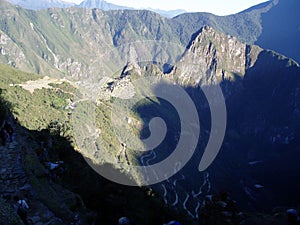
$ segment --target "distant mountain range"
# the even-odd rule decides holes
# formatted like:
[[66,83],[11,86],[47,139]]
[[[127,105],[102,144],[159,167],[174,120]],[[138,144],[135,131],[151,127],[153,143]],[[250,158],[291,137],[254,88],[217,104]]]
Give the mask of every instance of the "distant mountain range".
[[[101,9],[106,11],[109,10],[134,10],[135,8],[124,6],[116,5],[103,0],[86,0],[77,5],[73,3],[63,1],[59,0],[7,0],[11,3],[15,5],[18,5],[24,8],[29,9],[37,10],[50,8],[54,7],[61,8],[65,8],[75,6],[75,7],[88,8],[92,9],[95,8]],[[148,10],[156,12],[163,16],[170,18],[171,18],[180,14],[185,13],[185,10],[169,10],[171,11],[165,10],[148,8]]]
[[37,10],[50,8],[52,7],[65,8],[70,7],[76,5],[73,3],[67,2],[60,0],[7,0],[11,3],[15,5],[18,5],[24,8],[29,9]]
[[85,8],[89,8],[91,9],[96,8],[101,9],[106,11],[109,10],[117,10],[130,9],[134,9],[129,7],[123,6],[121,6],[110,3],[103,0],[86,0],[82,2],[77,6],[80,7]]
[[[135,8],[117,5],[107,2],[103,0],[86,0],[84,1],[78,5],[78,7],[89,8],[91,9],[96,8],[101,9],[106,11],[109,10],[125,10],[123,9],[132,10],[136,10]],[[158,13],[163,16],[170,18],[171,18],[178,15],[183,13],[187,11],[184,10],[179,10],[181,9],[176,10],[172,10],[168,11],[169,10],[164,10],[148,8],[147,10],[149,10]]]

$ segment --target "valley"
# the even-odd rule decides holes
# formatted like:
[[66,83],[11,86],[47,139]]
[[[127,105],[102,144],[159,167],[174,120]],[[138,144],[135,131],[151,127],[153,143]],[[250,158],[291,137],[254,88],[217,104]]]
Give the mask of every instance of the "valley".
[[[227,224],[269,224],[275,214],[279,215],[278,224],[286,224],[284,211],[289,208],[299,208],[300,196],[298,189],[300,172],[299,150],[300,144],[300,68],[297,50],[299,34],[294,30],[298,25],[297,12],[292,11],[291,22],[286,16],[282,19],[285,26],[291,25],[291,30],[281,26],[276,30],[270,21],[296,3],[291,0],[269,1],[234,15],[221,17],[206,13],[186,13],[170,19],[146,10],[103,10],[86,6],[53,8],[35,11],[22,8],[0,0],[0,12],[3,16],[0,20],[0,58],[1,122],[9,115],[10,121],[16,123],[19,142],[13,143],[19,152],[26,145],[25,157],[30,157],[22,165],[33,191],[40,191],[50,182],[52,189],[45,189],[59,202],[59,190],[67,191],[72,196],[70,206],[67,199],[61,199],[61,205],[73,216],[80,211],[81,224],[114,224],[117,218],[125,215],[135,219],[138,224],[162,224],[175,218],[185,224],[198,224],[208,200],[225,193],[235,201],[238,212],[245,212],[244,216],[238,216]],[[45,162],[37,159],[37,149],[41,140],[47,142],[50,159],[55,162],[64,161],[67,169],[58,182],[52,183],[42,175],[36,174],[31,170],[48,171]],[[67,215],[59,212],[61,208],[41,191],[37,198],[32,195],[28,198],[47,207],[54,219],[63,220],[62,224],[69,224],[71,220]],[[279,34],[283,29],[287,37],[286,49],[279,44],[283,37]],[[82,207],[73,206],[76,194],[83,203]],[[217,217],[216,224],[223,224],[223,217]],[[5,154],[9,149],[1,148]],[[26,138],[31,140],[32,144],[27,143]],[[258,219],[261,212],[263,219]]]

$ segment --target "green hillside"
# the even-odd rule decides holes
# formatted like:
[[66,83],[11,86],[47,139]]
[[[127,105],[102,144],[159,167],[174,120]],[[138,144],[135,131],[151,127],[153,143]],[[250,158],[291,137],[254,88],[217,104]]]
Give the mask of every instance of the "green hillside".
[[[298,152],[300,144],[300,104],[299,100],[300,74],[299,64],[294,60],[251,43],[265,43],[279,31],[283,36],[290,35],[286,28],[271,30],[273,18],[292,6],[292,0],[279,4],[275,1],[267,2],[237,14],[222,17],[206,13],[190,13],[167,19],[153,12],[142,10],[103,11],[99,9],[71,8],[53,8],[45,10],[27,10],[0,0],[0,60],[0,121],[7,119],[16,123],[19,145],[13,144],[14,150],[23,155],[27,177],[37,194],[37,198],[67,224],[71,221],[68,214],[76,213],[77,208],[74,193],[78,193],[85,204],[83,216],[91,209],[91,218],[98,218],[97,224],[114,224],[119,217],[127,215],[142,225],[162,224],[175,218],[186,224],[198,224],[200,210],[207,195],[216,195],[225,189],[237,202],[239,209],[273,213],[274,207],[284,206],[277,211],[282,225],[287,223],[284,212],[287,207],[299,207],[300,195],[298,191],[300,167]],[[151,165],[166,159],[178,144],[181,137],[181,117],[172,104],[155,95],[156,91],[166,92],[180,104],[182,95],[174,91],[174,84],[178,84],[192,98],[202,126],[199,135],[193,130],[199,126],[189,121],[192,128],[182,135],[197,140],[195,150],[184,144],[185,156],[194,152],[190,161],[178,172],[182,163],[181,158],[170,168],[177,174],[151,187],[140,187],[148,178],[131,165]],[[212,105],[222,106],[223,102],[216,104],[215,92],[206,97],[202,87],[212,90],[216,87],[221,87],[226,107],[224,118],[226,125],[225,136],[216,159],[207,170],[199,172],[198,167],[211,136],[223,133],[213,129]],[[152,117],[162,117],[168,129],[164,140],[150,151],[141,152],[145,147],[141,139],[151,137],[151,121]],[[52,180],[48,178],[46,164],[39,157],[41,143],[46,143],[49,154],[48,160],[66,162],[66,168],[59,180],[52,185]],[[272,217],[249,214],[238,218],[239,222],[246,224],[268,224]],[[124,186],[105,180],[118,175],[134,187]],[[216,212],[218,219],[211,218],[217,224],[224,224],[224,217]],[[105,179],[93,170],[110,171]],[[3,158],[9,158],[9,147],[3,146]],[[297,34],[294,28],[292,42],[296,44]],[[297,27],[297,20],[292,16],[293,28]],[[155,85],[165,79],[166,85]],[[66,193],[67,199],[62,197]]]
[[[221,17],[206,13],[198,13],[184,14],[171,19],[164,18],[153,12],[141,10],[135,10],[103,11],[99,9],[69,8],[64,9],[54,8],[46,10],[32,11],[13,6],[2,0],[0,4],[0,13],[7,16],[1,18],[0,25],[1,40],[0,45],[1,51],[0,60],[22,70],[33,72],[44,75],[49,74],[62,77],[66,76],[78,79],[95,75],[102,76],[99,72],[103,66],[100,62],[115,46],[126,55],[128,51],[125,46],[136,41],[161,41],[169,43],[185,48],[194,38],[203,26],[207,25],[226,34],[234,36],[245,43],[254,43],[262,32],[261,15],[269,10],[273,6],[272,2],[259,8],[233,15]],[[142,49],[146,55],[150,53],[155,56],[151,60],[158,61],[155,55],[155,46]],[[174,52],[169,52],[170,56],[174,56]]]
[[[68,82],[57,83],[53,78],[50,88],[37,89],[32,92],[16,84],[24,84],[29,81],[36,82],[41,81],[40,76],[20,71],[6,65],[0,64],[0,86],[1,94],[0,98],[1,104],[0,109],[1,121],[8,118],[10,110],[22,127],[16,126],[16,137],[18,144],[18,149],[22,150],[25,158],[24,166],[29,182],[36,194],[35,198],[28,195],[27,201],[35,208],[38,200],[45,205],[59,218],[68,223],[73,212],[80,210],[80,219],[86,218],[85,224],[91,224],[95,219],[110,223],[114,223],[119,217],[126,215],[143,224],[161,223],[166,222],[166,218],[177,218],[182,221],[189,221],[189,218],[185,218],[184,214],[164,206],[160,198],[150,188],[130,187],[122,186],[108,181],[97,174],[86,162],[80,153],[74,150],[75,145],[72,135],[70,123],[68,116],[69,110],[64,109],[69,101],[78,90]],[[65,172],[61,178],[54,181],[49,176],[50,170],[46,167],[46,163],[39,158],[40,142],[46,143],[48,153],[47,160],[52,161],[64,161]],[[7,211],[1,215],[0,223],[6,219],[18,225],[18,218],[13,212]],[[84,202],[84,208],[78,208],[76,197],[71,191],[78,193]],[[100,127],[105,130],[109,139],[104,141],[113,145],[110,127]],[[3,210],[10,207],[0,199],[0,208]],[[99,108],[100,123],[104,123],[100,116],[105,112]]]

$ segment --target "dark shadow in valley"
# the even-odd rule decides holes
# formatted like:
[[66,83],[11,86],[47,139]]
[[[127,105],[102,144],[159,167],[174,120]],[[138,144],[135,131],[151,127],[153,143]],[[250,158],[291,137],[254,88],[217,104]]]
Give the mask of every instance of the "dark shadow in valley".
[[[206,194],[217,193],[221,191],[226,191],[237,201],[240,208],[246,211],[270,211],[278,206],[297,207],[300,201],[299,185],[300,167],[299,151],[300,143],[300,97],[300,68],[291,60],[278,55],[271,51],[262,51],[254,65],[247,70],[244,77],[236,75],[232,80],[223,80],[220,84],[226,99],[227,113],[227,128],[224,141],[218,156],[211,166],[206,170],[210,175],[212,190],[205,190],[194,200],[202,202]],[[170,181],[162,182],[166,186],[178,179],[181,175],[185,175],[185,181],[180,181],[177,189],[182,192],[180,197],[181,205],[185,199],[185,192],[196,192],[203,181],[203,173],[198,172],[198,166],[206,146],[210,134],[211,124],[210,111],[204,95],[200,88],[186,87],[186,91],[193,100],[198,111],[201,125],[201,131],[199,141],[193,157],[180,173],[172,177]],[[176,117],[171,116],[176,114],[165,101],[160,101],[161,104],[154,104],[150,102],[146,105],[139,105],[135,110],[144,120],[144,124],[148,123],[152,116],[161,116],[166,122],[168,129],[168,134],[160,146],[154,150],[158,155],[156,159],[151,161],[153,163],[161,161],[171,154],[178,142],[179,120],[175,121]],[[163,148],[167,154],[159,154]],[[170,196],[170,202],[174,202],[174,197]],[[156,190],[164,191],[159,186]],[[175,208],[182,207],[178,204]],[[141,136],[145,135],[143,130]]]
[[158,197],[150,194],[151,190],[147,188],[125,186],[113,182],[104,178],[93,169],[100,171],[104,169],[112,171],[112,174],[124,177],[126,176],[112,166],[113,165],[107,164],[100,166],[94,164],[94,169],[90,166],[91,162],[87,163],[87,159],[75,150],[67,139],[62,137],[57,134],[52,134],[45,130],[43,133],[39,132],[35,132],[35,136],[40,140],[50,140],[55,143],[49,151],[51,159],[64,161],[65,165],[65,171],[60,182],[68,189],[80,195],[86,207],[96,213],[96,220],[95,224],[117,224],[119,218],[125,216],[130,218],[131,222],[139,224],[162,224],[170,220],[175,218],[182,221],[188,221],[182,215],[166,207]]
[[[202,193],[197,196],[197,200],[202,202],[206,194],[213,194],[222,191],[228,192],[242,210],[246,211],[251,210],[261,212],[272,209],[278,206],[291,207],[297,207],[300,201],[299,185],[300,187],[300,159],[299,154],[300,140],[300,69],[292,61],[277,55],[270,51],[262,51],[253,67],[248,69],[243,79],[237,76],[231,81],[222,81],[220,85],[226,99],[228,117],[226,134],[221,150],[215,161],[207,170],[210,175],[211,190],[206,185]],[[55,133],[25,130],[27,134],[32,137],[31,141],[38,143],[42,140],[51,141],[53,145],[48,149],[50,157],[54,160],[61,160],[65,162],[65,170],[59,182],[71,191],[79,194],[88,208],[97,213],[97,224],[116,224],[119,217],[126,216],[133,218],[137,223],[146,225],[163,224],[170,220],[188,221],[188,216],[183,217],[180,209],[185,199],[185,192],[196,190],[203,181],[203,173],[199,173],[198,167],[210,134],[211,119],[208,104],[201,88],[186,87],[186,91],[194,101],[199,115],[201,127],[199,142],[192,159],[179,174],[172,177],[172,181],[181,174],[185,175],[185,180],[178,180],[177,187],[181,193],[180,200],[181,205],[177,204],[173,210],[164,205],[162,197],[158,197],[147,188],[131,187],[116,184],[103,178],[92,169],[80,154],[73,149],[69,140],[59,136],[59,132]],[[164,119],[169,129],[165,139],[158,149],[167,149],[166,154],[161,154],[157,157],[157,161],[164,159],[176,146],[180,128],[179,117],[175,109],[166,101],[159,99],[159,103],[151,101],[138,106],[135,110],[143,120],[146,125],[153,116],[159,116]],[[145,126],[140,135],[144,137],[151,135]],[[190,202],[190,208],[195,207],[195,203]]]

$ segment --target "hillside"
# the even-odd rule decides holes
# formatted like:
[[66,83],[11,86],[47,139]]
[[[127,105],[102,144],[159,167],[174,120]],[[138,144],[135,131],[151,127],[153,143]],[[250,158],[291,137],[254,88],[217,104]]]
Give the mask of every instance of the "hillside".
[[[296,190],[298,186],[297,179],[286,181],[286,172],[293,171],[293,177],[298,177],[297,171],[299,171],[297,158],[290,157],[297,153],[298,137],[299,106],[297,97],[300,75],[299,65],[292,60],[273,52],[239,42],[237,38],[227,36],[209,27],[203,27],[188,48],[166,73],[159,63],[144,61],[145,65],[133,61],[111,77],[92,76],[76,84],[72,81],[49,78],[49,81],[33,74],[24,74],[2,65],[1,89],[5,89],[4,96],[13,106],[12,111],[22,125],[35,130],[50,128],[58,131],[61,136],[70,138],[72,145],[84,156],[101,165],[105,161],[111,162],[116,169],[138,184],[145,179],[133,170],[127,171],[131,164],[149,165],[164,158],[177,143],[178,118],[171,107],[163,101],[155,98],[140,102],[125,121],[133,132],[127,133],[121,129],[117,131],[110,129],[115,126],[110,118],[110,107],[124,98],[130,98],[131,94],[128,88],[137,78],[150,76],[163,77],[182,85],[192,98],[201,117],[201,142],[198,143],[194,157],[187,165],[184,170],[166,181],[152,187],[163,199],[164,203],[170,207],[181,210],[195,220],[198,216],[198,210],[205,195],[217,192],[221,189],[229,190],[232,196],[239,202],[239,206],[246,210],[268,210],[278,205],[296,206],[299,199]],[[207,86],[212,87],[220,84],[226,100],[228,117],[225,139],[215,162],[203,173],[199,173],[197,168],[211,131],[207,101],[197,86]],[[160,147],[143,155],[137,154],[129,143],[123,153],[122,141],[115,136],[121,132],[122,137],[131,139],[134,134],[147,135],[147,125],[151,118],[156,115],[165,119],[169,129],[167,137]],[[95,121],[101,135],[100,145],[92,146],[85,141],[93,131],[93,125],[86,115],[86,108],[80,109],[87,106],[96,111]],[[116,58],[115,66],[129,61],[130,54],[123,58]],[[270,169],[281,165],[286,169],[275,171],[281,176],[274,176]],[[92,94],[97,94],[96,104],[92,101],[77,101],[86,97],[94,98]],[[145,52],[138,44],[135,53],[137,58]],[[164,59],[168,48],[156,55],[157,58]],[[76,128],[85,127],[92,130],[76,133]],[[117,111],[118,121],[124,116],[121,109]],[[289,196],[278,192],[294,192],[292,200]],[[262,191],[256,190],[256,183],[265,187]],[[260,166],[251,166],[251,162],[262,161]],[[31,93],[33,87],[45,87]],[[141,141],[137,140],[133,145],[139,145]],[[259,142],[263,144],[260,147],[254,144]],[[157,153],[163,149],[165,154]],[[113,56],[119,56],[118,50]],[[268,179],[260,174],[267,174]],[[78,118],[75,122],[69,119]],[[105,68],[98,72],[106,72]]]
[[300,32],[299,28],[300,24],[300,16],[297,10],[300,6],[298,1],[288,0],[284,0],[286,1],[281,1],[275,6],[267,13],[262,14],[262,27],[263,29],[261,35],[257,39],[256,44],[264,47],[265,48],[272,49],[293,59],[300,62],[300,51],[298,46],[300,45]]
[[[248,43],[253,43],[263,34],[260,19],[262,15],[268,15],[268,11],[275,6],[272,2],[260,8],[225,17],[220,17],[205,13],[184,14],[173,19],[167,19],[148,11],[109,11],[105,12],[97,9],[83,9],[73,8],[63,9],[55,8],[39,11],[28,11],[11,5],[2,0],[0,9],[2,14],[7,16],[1,19],[0,28],[1,40],[0,45],[1,52],[0,61],[26,71],[62,77],[66,76],[75,78],[91,76],[101,70],[101,64],[97,63],[105,54],[109,54],[111,48],[118,47],[120,50],[130,43],[137,41],[155,41],[172,43],[182,48],[186,47],[204,25],[208,25],[222,32],[236,37],[241,41]],[[149,54],[154,55],[155,47],[143,50]],[[276,50],[280,48],[269,45],[265,47]],[[298,34],[292,35],[286,34],[287,36],[296,38]],[[176,53],[170,51],[171,57]],[[265,45],[259,41],[262,47]],[[272,39],[277,38],[276,34]],[[154,58],[150,60],[158,60]],[[293,41],[291,43],[298,43]]]
[[[31,87],[37,87],[37,83],[41,81],[38,76],[13,69],[5,65],[0,65],[0,80],[1,100],[0,113],[1,125],[4,119],[13,125],[15,132],[15,141],[6,146],[0,146],[1,152],[0,157],[4,159],[0,169],[0,175],[3,182],[0,187],[0,210],[10,209],[1,215],[0,223],[6,220],[18,222],[18,218],[12,208],[14,193],[18,194],[26,199],[30,207],[28,218],[34,224],[42,223],[59,224],[70,224],[76,220],[76,224],[100,224],[104,221],[109,224],[115,223],[119,217],[126,215],[143,224],[165,223],[167,219],[177,218],[182,221],[190,221],[180,213],[166,207],[151,189],[144,188],[120,186],[103,178],[93,171],[91,167],[87,164],[82,155],[75,151],[70,129],[68,115],[69,109],[65,109],[76,90],[74,86],[65,81],[49,80],[49,86],[41,89],[36,88],[33,92],[27,91],[28,86],[21,87],[13,84],[26,84],[26,81],[31,81]],[[57,173],[49,167],[50,163],[61,162],[64,173]],[[13,174],[13,182],[8,179],[9,173]],[[140,205],[139,210],[136,210],[136,205]],[[41,147],[47,152],[42,153]],[[5,109],[8,116],[5,117]],[[9,115],[10,111],[14,114]]]
[[[298,96],[300,76],[299,65],[292,60],[271,51],[264,50],[256,46],[246,45],[240,42],[235,38],[229,37],[208,27],[204,27],[191,44],[188,50],[175,66],[171,74],[173,79],[184,86],[196,104],[200,116],[201,126],[201,138],[192,160],[183,171],[165,182],[166,187],[175,188],[171,184],[176,181],[181,181],[184,175],[186,195],[182,195],[178,190],[179,202],[191,207],[188,213],[193,215],[193,210],[199,200],[198,193],[202,196],[208,193],[220,190],[226,190],[232,194],[242,207],[255,210],[260,209],[270,210],[274,205],[287,204],[297,206],[300,197],[297,193],[299,170],[299,160],[292,157],[299,154],[297,149],[299,145],[299,103]],[[215,161],[203,174],[197,171],[203,152],[209,142],[209,137],[213,132],[222,133],[222,127],[213,127],[213,119],[209,117],[214,115],[212,104],[207,96],[203,97],[203,92],[199,91],[199,84],[213,90],[215,85],[220,85],[226,101],[227,121],[226,133],[220,152]],[[167,203],[172,204],[176,192],[168,190]],[[167,146],[173,146],[174,139],[170,138]],[[256,189],[256,183],[265,187],[260,190]],[[214,97],[217,106],[223,102]],[[215,107],[218,113],[222,112],[222,107]],[[219,119],[223,115],[217,114],[218,124],[222,123]],[[286,174],[290,173],[293,178],[289,179]],[[289,197],[288,193],[293,193],[293,198]],[[175,189],[181,190],[178,184]],[[185,196],[189,197],[187,202]]]
[[[39,60],[45,61],[65,73],[71,73],[67,67],[80,67],[86,74],[89,69],[84,61],[75,54],[76,57],[68,57],[67,52],[60,49],[53,49],[50,43],[45,43],[50,39],[52,44],[61,43],[57,39],[62,41],[61,45],[71,45],[75,52],[80,52],[81,47],[85,49],[90,45],[101,47],[99,43],[103,42],[110,46],[112,42],[115,46],[118,41],[118,45],[126,43],[128,39],[137,40],[150,40],[171,41],[186,46],[193,37],[203,26],[207,25],[222,32],[236,37],[241,41],[250,44],[254,43],[259,45],[263,48],[271,49],[299,61],[296,50],[298,45],[299,33],[297,28],[299,19],[298,13],[290,9],[297,9],[297,3],[291,0],[287,1],[282,1],[274,0],[256,6],[237,14],[226,16],[218,16],[207,13],[187,13],[176,17],[172,19],[167,20],[154,13],[134,10],[130,11],[108,12],[101,12],[95,9],[88,10],[85,8],[97,8],[107,10],[105,1],[93,2],[83,2],[81,6],[86,9],[49,9],[45,11],[21,13],[24,10],[18,9],[19,13],[12,13],[15,9],[7,4],[2,3],[3,10],[7,7],[11,9],[11,14],[23,21],[29,21],[22,25],[19,23],[25,30],[33,29],[30,23],[37,29],[34,33],[38,32],[35,36],[34,40],[40,42],[43,50],[32,50]],[[39,74],[39,68],[44,66],[32,64],[29,67]],[[5,23],[4,19],[1,29],[6,34],[5,29],[9,29],[11,23]],[[20,34],[13,33],[7,34],[9,38],[21,38]],[[43,20],[39,19],[40,25],[35,24],[34,18],[39,18],[43,16]],[[96,55],[93,49],[87,50],[88,55]],[[53,33],[59,34],[57,38],[49,35],[49,30]],[[105,36],[93,37],[97,33],[106,34]],[[125,36],[121,33],[124,29],[128,32]],[[103,32],[104,27],[108,28],[109,32]],[[23,48],[19,43],[15,43],[19,48]],[[19,67],[26,70],[30,69],[23,66]],[[30,46],[25,45],[26,52]],[[59,33],[67,33],[66,37]],[[84,26],[86,30],[79,30]],[[10,62],[6,58],[5,63]],[[75,31],[76,26],[80,29]],[[26,58],[28,53],[24,53]],[[128,22],[124,24],[125,19]],[[7,27],[3,27],[4,23]],[[116,21],[112,23],[109,21]]]
[[[73,8],[54,8],[37,11],[27,10],[0,0],[0,27],[0,68],[0,78],[1,100],[20,124],[16,151],[21,152],[26,147],[25,153],[36,161],[28,164],[27,177],[33,179],[38,190],[40,182],[46,181],[30,171],[45,165],[35,159],[40,140],[46,141],[52,161],[65,161],[68,169],[59,183],[67,191],[78,193],[87,207],[97,214],[101,225],[101,219],[108,224],[114,223],[116,218],[126,214],[136,219],[139,224],[163,224],[168,219],[178,218],[188,224],[199,222],[204,205],[204,200],[221,192],[229,193],[237,202],[237,207],[242,211],[271,212],[277,206],[283,207],[279,210],[283,224],[285,208],[299,208],[300,196],[298,191],[300,171],[299,163],[300,130],[300,104],[299,100],[300,68],[296,61],[273,51],[250,43],[269,38],[267,32],[273,33],[268,16],[278,15],[295,3],[291,0],[286,3],[272,1],[254,7],[235,15],[220,17],[207,13],[184,14],[169,20],[153,12],[142,10],[103,11],[99,9]],[[54,210],[61,209],[49,199],[38,199]],[[55,216],[70,221],[67,217],[56,212]],[[269,224],[265,219],[260,223],[256,221],[248,224]],[[25,140],[32,136],[32,146]],[[59,193],[54,192],[54,199],[59,198]],[[212,148],[219,151],[206,151]]]

